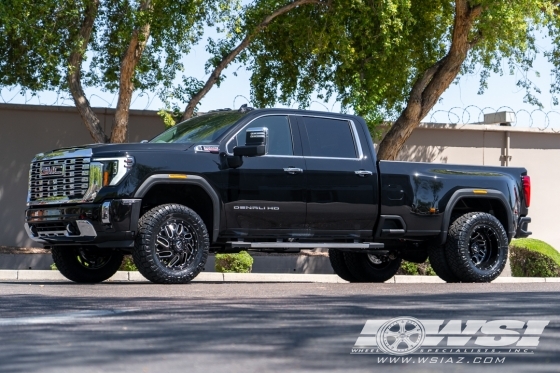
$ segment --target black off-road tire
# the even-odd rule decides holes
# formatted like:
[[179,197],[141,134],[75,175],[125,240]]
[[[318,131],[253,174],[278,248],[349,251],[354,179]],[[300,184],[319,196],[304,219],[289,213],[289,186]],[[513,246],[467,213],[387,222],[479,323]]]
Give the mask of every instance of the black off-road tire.
[[[132,256],[135,264],[141,274],[151,282],[165,284],[182,284],[190,282],[203,270],[208,256],[209,248],[209,237],[207,229],[203,221],[198,214],[188,207],[178,204],[165,204],[156,207],[145,213],[140,219],[138,224],[139,228]],[[184,237],[180,248],[173,243],[172,249],[162,250],[162,246],[155,241],[162,238],[163,233],[168,232],[165,228],[173,224],[181,224],[191,237],[190,244],[184,243],[188,240]],[[181,262],[184,254],[184,265],[176,266],[171,263],[177,255],[181,256]],[[166,263],[162,253],[171,252],[172,257]],[[188,245],[193,249],[179,251]],[[172,241],[174,237],[170,236],[166,240]]]
[[459,277],[455,275],[455,274],[448,263],[447,258],[446,249],[446,245],[440,245],[436,243],[431,243],[428,247],[428,253],[430,264],[433,269],[438,276],[443,280],[449,283],[454,283],[459,282]]
[[491,214],[480,212],[472,212],[461,216],[450,226],[446,247],[447,261],[455,275],[463,282],[491,282],[499,276],[505,267],[508,255],[509,240],[506,232],[499,220]]
[[381,283],[387,281],[395,275],[399,269],[402,261],[403,260],[399,257],[392,260],[388,260],[380,264],[374,264],[369,258],[367,253],[345,252],[344,253],[345,262],[350,273],[360,282],[370,282]]
[[79,283],[98,283],[107,280],[117,272],[123,261],[124,256],[122,252],[115,250],[75,247],[66,247],[53,247],[51,251],[53,260],[60,273],[70,280]]
[[351,282],[357,282],[357,278],[351,274],[346,264],[343,252],[339,250],[335,249],[329,249],[328,254],[329,252],[329,260],[333,269],[336,274],[344,280]]

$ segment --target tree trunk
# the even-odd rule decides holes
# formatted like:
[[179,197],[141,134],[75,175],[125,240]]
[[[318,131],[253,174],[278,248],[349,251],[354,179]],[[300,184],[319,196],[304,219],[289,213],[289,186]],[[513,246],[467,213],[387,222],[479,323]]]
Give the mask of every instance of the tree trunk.
[[74,101],[84,123],[94,141],[98,143],[104,143],[108,141],[108,138],[104,132],[96,115],[93,111],[90,104],[85,95],[81,82],[81,70],[84,53],[90,40],[93,28],[94,22],[98,12],[99,0],[91,0],[88,4],[85,10],[84,18],[78,34],[76,35],[81,41],[79,48],[72,51],[68,59],[69,68],[67,74],[67,82]]
[[254,29],[252,33],[247,34],[243,40],[227,55],[225,56],[215,68],[210,75],[204,86],[191,98],[187,105],[181,120],[186,120],[192,117],[195,109],[201,100],[210,90],[217,81],[225,68],[250,44],[252,40],[257,34],[268,26],[275,18],[288,12],[300,5],[311,4],[320,4],[322,0],[296,0],[276,10],[269,15]]
[[[133,31],[127,50],[121,63],[120,72],[118,101],[112,127],[111,138],[111,143],[122,143],[126,141],[127,130],[129,117],[129,111],[131,102],[131,98],[134,90],[134,79],[135,69],[145,49],[150,33],[150,24],[144,24]],[[152,5],[150,0],[144,0],[140,6],[140,11],[146,11],[151,9]]]
[[395,160],[399,152],[413,131],[433,107],[441,95],[449,86],[457,76],[470,48],[476,43],[480,41],[480,37],[469,43],[468,36],[474,22],[483,10],[481,6],[470,7],[468,0],[457,0],[451,44],[447,55],[430,67],[413,85],[406,107],[387,133],[379,145],[377,153],[380,160]]

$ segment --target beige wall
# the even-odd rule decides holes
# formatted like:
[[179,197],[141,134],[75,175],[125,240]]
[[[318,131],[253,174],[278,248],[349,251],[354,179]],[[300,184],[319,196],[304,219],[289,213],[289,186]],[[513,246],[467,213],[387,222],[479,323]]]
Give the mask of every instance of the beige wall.
[[[510,165],[526,167],[532,179],[532,205],[529,212],[534,222],[530,225],[534,237],[544,240],[560,250],[560,224],[557,216],[560,206],[560,135],[551,130],[528,129],[482,125],[464,125],[422,124],[413,134],[400,154],[400,160],[464,164],[499,165],[505,163],[499,158],[504,152],[506,132],[510,132]],[[74,107],[58,107],[0,104],[0,246],[32,246],[33,242],[28,239],[23,229],[23,216],[27,192],[29,164],[35,154],[55,148],[90,143],[91,139]],[[129,142],[134,142],[150,138],[163,130],[162,122],[153,111],[133,111],[130,118]],[[110,131],[113,109],[96,109],[106,131]]]
[[[26,247],[33,246],[33,242],[27,236],[23,228],[27,194],[29,165],[35,154],[62,147],[91,143],[92,140],[81,119],[76,109],[72,107],[56,107],[25,105],[0,104],[0,246],[21,246]],[[162,131],[164,127],[156,113],[152,111],[132,111],[130,111],[129,142],[137,142],[143,139],[149,139]],[[110,132],[113,109],[95,109],[106,132]]]

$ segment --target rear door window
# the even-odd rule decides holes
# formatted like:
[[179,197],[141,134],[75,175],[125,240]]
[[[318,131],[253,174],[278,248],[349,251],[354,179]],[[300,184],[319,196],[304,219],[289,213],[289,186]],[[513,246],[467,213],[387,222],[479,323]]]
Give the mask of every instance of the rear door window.
[[345,120],[331,119],[329,118],[303,117],[303,121],[309,144],[308,154],[304,154],[305,156],[312,157],[347,158],[357,158],[357,150],[350,122]]

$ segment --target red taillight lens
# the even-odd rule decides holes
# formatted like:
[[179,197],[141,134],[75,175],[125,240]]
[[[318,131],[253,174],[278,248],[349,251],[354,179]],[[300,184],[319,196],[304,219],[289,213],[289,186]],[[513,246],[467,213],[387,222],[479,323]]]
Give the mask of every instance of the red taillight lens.
[[530,206],[531,196],[531,181],[530,176],[523,176],[522,179],[523,188],[525,199],[525,203],[528,208]]

